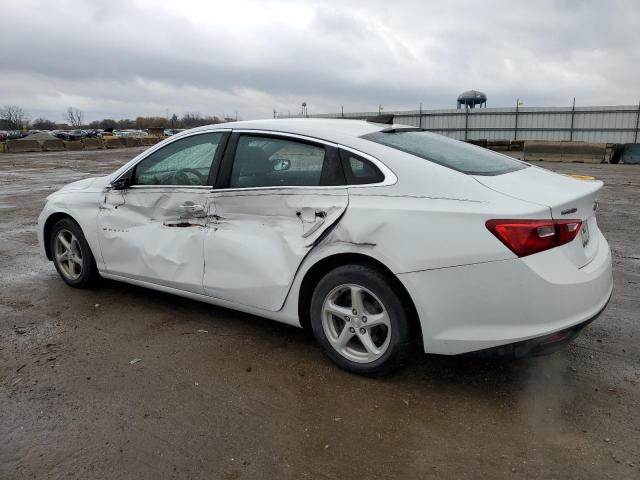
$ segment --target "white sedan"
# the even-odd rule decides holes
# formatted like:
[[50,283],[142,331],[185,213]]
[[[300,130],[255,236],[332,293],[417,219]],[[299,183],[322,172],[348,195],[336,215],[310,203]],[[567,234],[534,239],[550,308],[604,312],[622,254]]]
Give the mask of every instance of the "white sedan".
[[331,360],[348,371],[370,375],[384,375],[403,363],[414,345],[429,353],[454,355],[472,352],[524,355],[550,352],[565,343],[605,308],[612,291],[611,251],[596,222],[597,195],[603,184],[563,176],[472,145],[403,125],[336,119],[299,119],[236,122],[192,129],[169,138],[137,156],[111,175],[77,181],[50,195],[38,221],[39,245],[67,284],[84,289],[100,276],[228,307],[297,326],[310,327]]

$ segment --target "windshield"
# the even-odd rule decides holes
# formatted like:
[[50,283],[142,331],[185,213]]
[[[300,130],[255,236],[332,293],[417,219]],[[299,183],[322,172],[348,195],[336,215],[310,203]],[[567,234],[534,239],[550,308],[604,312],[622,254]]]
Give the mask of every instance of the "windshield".
[[429,132],[412,130],[403,131],[395,130],[390,132],[380,131],[365,135],[360,138],[375,142],[425,159],[449,168],[471,175],[498,175],[526,168],[528,165],[520,161],[467,143]]

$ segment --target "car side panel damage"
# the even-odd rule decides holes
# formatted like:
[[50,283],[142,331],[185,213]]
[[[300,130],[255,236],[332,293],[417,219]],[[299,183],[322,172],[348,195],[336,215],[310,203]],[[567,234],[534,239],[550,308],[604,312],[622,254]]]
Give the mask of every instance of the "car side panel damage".
[[101,249],[108,273],[156,283],[197,293],[202,293],[204,231],[209,229],[212,221],[207,201],[207,189],[183,189],[141,188],[125,190],[110,190],[106,192],[98,213],[98,224]]
[[293,189],[213,192],[211,201],[219,218],[214,229],[207,229],[204,250],[205,259],[204,288],[208,295],[271,311],[279,310],[283,304],[300,264],[319,238],[341,217],[348,204],[347,189],[342,187],[333,189],[306,189],[302,191]]

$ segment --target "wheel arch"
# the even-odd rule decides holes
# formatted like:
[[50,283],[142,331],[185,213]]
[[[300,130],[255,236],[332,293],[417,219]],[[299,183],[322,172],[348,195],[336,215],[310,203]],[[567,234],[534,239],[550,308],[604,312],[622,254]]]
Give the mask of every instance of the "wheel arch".
[[48,216],[44,224],[43,231],[43,242],[46,256],[49,261],[53,260],[50,243],[51,243],[51,235],[53,227],[57,222],[65,218],[69,218],[70,219],[77,224],[79,228],[81,228],[79,222],[70,214],[66,212],[59,211],[55,212]]
[[310,306],[314,288],[325,274],[336,268],[348,264],[365,265],[376,269],[385,275],[396,292],[400,297],[410,321],[411,330],[417,334],[421,343],[423,338],[421,325],[416,306],[408,291],[395,274],[382,262],[368,255],[361,253],[337,253],[322,258],[306,271],[300,285],[298,300],[298,316],[301,326],[306,329],[311,329]]

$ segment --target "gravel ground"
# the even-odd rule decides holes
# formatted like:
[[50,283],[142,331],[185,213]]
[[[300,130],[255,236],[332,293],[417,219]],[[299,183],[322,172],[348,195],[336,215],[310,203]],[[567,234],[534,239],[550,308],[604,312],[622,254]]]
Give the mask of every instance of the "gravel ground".
[[411,365],[393,377],[373,381],[345,373],[330,365],[306,332],[237,312],[105,280],[98,290],[84,291],[67,288],[37,249],[35,223],[46,195],[69,181],[112,171],[142,149],[0,155],[0,478],[136,478],[250,478],[299,479],[558,478],[603,479],[640,478],[640,351],[637,321],[640,304],[640,165],[540,164],[553,170],[596,176],[607,183],[600,199],[599,223],[611,243],[615,272],[615,291],[608,309],[565,350],[551,356],[513,361],[491,361],[469,358],[416,355]]

